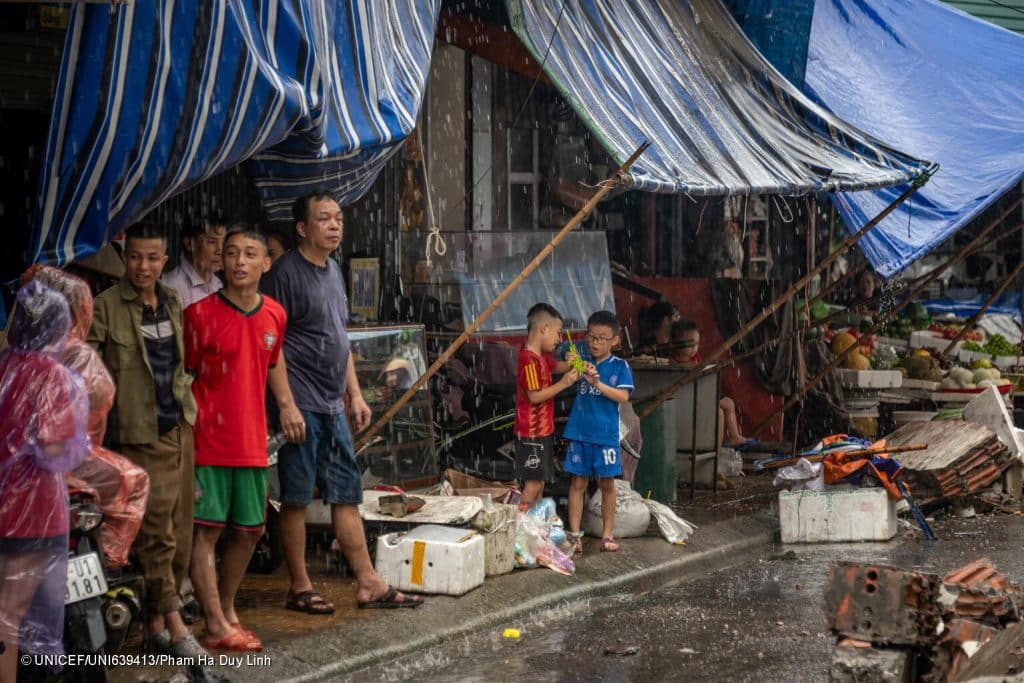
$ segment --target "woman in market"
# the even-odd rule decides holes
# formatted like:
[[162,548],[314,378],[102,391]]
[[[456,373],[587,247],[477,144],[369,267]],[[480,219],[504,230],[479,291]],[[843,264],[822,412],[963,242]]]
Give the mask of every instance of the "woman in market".
[[88,399],[81,378],[59,363],[72,322],[65,297],[34,280],[21,288],[17,295],[8,336],[9,348],[0,353],[0,645],[0,682],[16,681],[19,652],[35,654],[62,654],[64,591],[67,574],[69,515],[65,475],[88,455],[90,443],[87,431]]
[[663,300],[655,303],[648,307],[641,310],[638,321],[640,341],[635,354],[666,355],[667,347],[671,340],[671,330],[672,324],[680,319],[679,311],[674,305]]

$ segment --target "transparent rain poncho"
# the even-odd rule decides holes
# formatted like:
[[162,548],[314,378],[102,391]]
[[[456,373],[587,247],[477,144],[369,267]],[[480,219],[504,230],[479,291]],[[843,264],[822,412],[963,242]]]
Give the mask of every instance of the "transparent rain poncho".
[[53,267],[37,265],[25,275],[43,283],[62,294],[69,303],[72,321],[69,337],[61,361],[82,376],[89,399],[89,414],[88,429],[92,445],[90,456],[70,473],[68,485],[94,494],[104,515],[100,533],[100,542],[108,568],[116,569],[127,564],[131,546],[138,532],[145,512],[149,488],[148,473],[125,457],[102,447],[109,412],[113,405],[116,389],[113,379],[96,351],[84,342],[92,321],[93,299],[87,283],[80,278]]
[[82,462],[89,452],[90,442],[87,431],[88,401],[82,378],[59,363],[72,322],[66,298],[39,282],[30,282],[18,291],[8,334],[9,347],[0,354],[0,639],[7,646],[34,653],[61,653],[62,645],[64,601],[68,553],[68,501],[64,474]]

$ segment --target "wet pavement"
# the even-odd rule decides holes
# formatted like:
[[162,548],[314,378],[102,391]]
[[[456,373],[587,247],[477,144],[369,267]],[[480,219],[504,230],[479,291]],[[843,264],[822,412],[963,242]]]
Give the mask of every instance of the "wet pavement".
[[[900,535],[890,543],[766,546],[736,565],[675,586],[643,594],[591,600],[454,641],[352,674],[349,680],[362,682],[422,680],[461,682],[497,680],[574,681],[780,681],[825,681],[834,639],[825,633],[822,606],[823,582],[829,562],[836,560],[870,561],[942,574],[983,556],[990,558],[1009,579],[1024,583],[1024,517],[999,515],[968,519],[940,519],[933,524],[940,541],[921,541],[919,531],[901,525]],[[522,634],[518,641],[502,637],[504,627],[517,627]],[[606,650],[624,650],[639,648],[634,655],[605,655]]]

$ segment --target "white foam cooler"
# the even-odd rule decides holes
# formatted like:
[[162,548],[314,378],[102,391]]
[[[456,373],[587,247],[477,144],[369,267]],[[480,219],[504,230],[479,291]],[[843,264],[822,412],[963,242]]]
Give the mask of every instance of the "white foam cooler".
[[485,578],[485,542],[483,536],[470,529],[424,524],[409,531],[383,535],[378,538],[376,552],[376,570],[384,580],[402,591],[460,596],[482,584]]
[[889,497],[885,489],[880,487],[868,488],[829,487],[822,491],[779,492],[779,511],[782,543],[846,542],[853,541],[885,541],[895,537],[897,530],[897,518],[894,500]]

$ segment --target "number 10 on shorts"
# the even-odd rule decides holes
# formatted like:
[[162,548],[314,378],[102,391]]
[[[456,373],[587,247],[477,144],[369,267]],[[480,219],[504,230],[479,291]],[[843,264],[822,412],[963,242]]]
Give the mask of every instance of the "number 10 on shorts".
[[607,466],[613,465],[616,463],[617,455],[617,450],[614,448],[608,448],[602,449],[604,464]]

